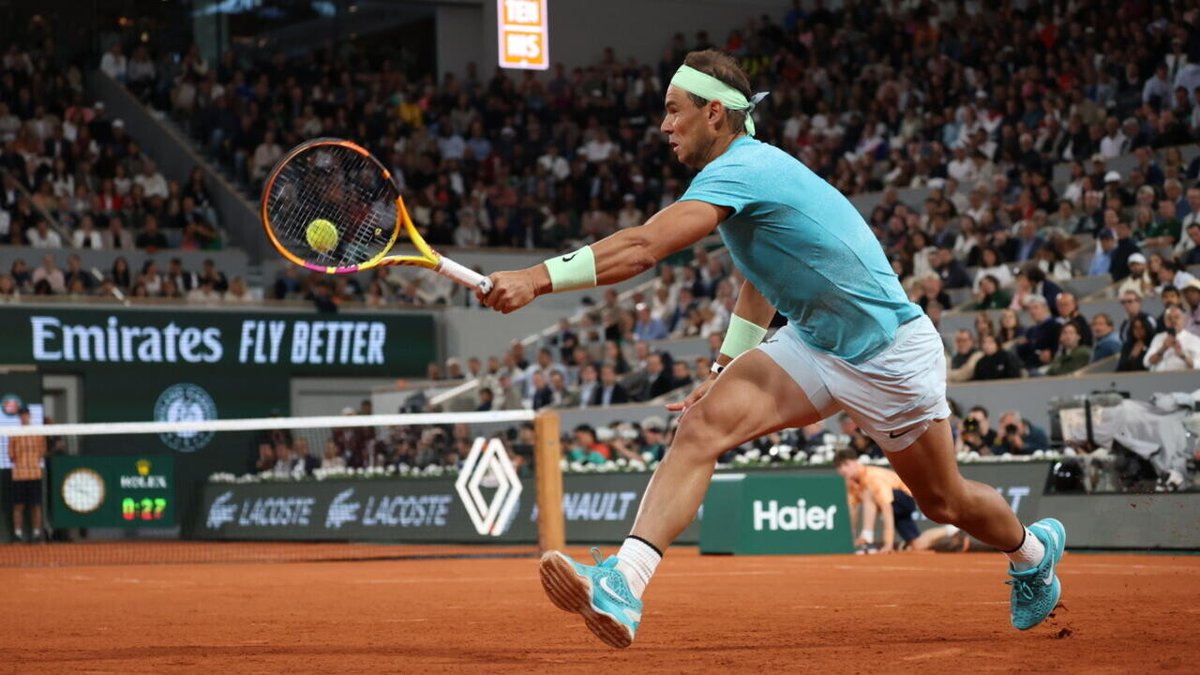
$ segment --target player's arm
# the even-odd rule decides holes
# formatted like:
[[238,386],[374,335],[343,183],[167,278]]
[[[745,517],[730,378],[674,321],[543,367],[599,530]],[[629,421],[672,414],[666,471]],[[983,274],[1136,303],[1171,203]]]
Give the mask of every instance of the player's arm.
[[863,500],[862,509],[862,528],[856,541],[856,545],[861,545],[874,543],[874,527],[878,509],[875,498],[869,497]]
[[617,232],[594,244],[522,270],[492,273],[493,290],[485,296],[480,294],[480,301],[487,306],[505,313],[516,311],[541,294],[619,283],[652,268],[662,259],[699,241],[710,234],[729,213],[731,209],[700,201],[686,200],[677,202],[657,213],[642,225]]

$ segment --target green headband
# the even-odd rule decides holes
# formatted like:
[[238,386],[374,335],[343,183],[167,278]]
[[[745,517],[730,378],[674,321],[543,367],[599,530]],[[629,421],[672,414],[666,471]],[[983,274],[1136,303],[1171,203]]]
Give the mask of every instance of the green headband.
[[752,114],[756,105],[767,96],[769,92],[760,92],[753,95],[749,100],[739,91],[721,80],[683,64],[672,77],[670,84],[701,98],[711,101],[718,100],[729,110],[746,112],[745,128],[749,136],[755,136],[755,128]]

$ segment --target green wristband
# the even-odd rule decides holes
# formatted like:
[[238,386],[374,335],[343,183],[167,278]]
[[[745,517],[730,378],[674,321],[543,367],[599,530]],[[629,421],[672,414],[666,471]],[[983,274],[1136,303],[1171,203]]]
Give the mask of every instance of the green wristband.
[[734,358],[747,351],[756,347],[766,335],[767,330],[734,314],[732,317],[720,350],[721,354]]
[[553,292],[558,292],[595,287],[597,284],[594,253],[589,245],[568,254],[548,259],[544,261],[549,273]]

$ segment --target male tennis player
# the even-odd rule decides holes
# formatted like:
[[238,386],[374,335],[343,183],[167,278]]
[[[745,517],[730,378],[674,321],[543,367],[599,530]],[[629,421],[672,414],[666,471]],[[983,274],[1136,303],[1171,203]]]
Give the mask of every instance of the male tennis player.
[[[1042,622],[1056,606],[1062,591],[1054,570],[1063,553],[1066,532],[1058,521],[1048,518],[1025,529],[996,490],[961,477],[956,461],[945,394],[945,363],[940,336],[920,308],[908,301],[881,248],[860,214],[844,196],[785,152],[753,139],[752,107],[764,94],[752,96],[746,76],[731,58],[712,50],[690,53],[667,87],[662,130],[680,162],[699,171],[684,196],[640,226],[624,230],[591,245],[523,270],[492,274],[493,290],[481,301],[505,314],[517,310],[541,294],[616,283],[652,268],[658,261],[701,240],[717,228],[745,280],[712,375],[675,409],[686,410],[672,445],[647,487],[632,532],[615,555],[594,566],[581,564],[556,551],[542,556],[540,571],[547,594],[559,608],[581,614],[591,631],[614,648],[630,646],[641,619],[642,595],[668,545],[693,521],[707,491],[717,457],[728,449],[775,430],[807,426],[844,409],[884,451],[926,517],[960,527],[978,539],[1008,553],[1012,586],[1011,619],[1015,628],[1028,629]],[[776,308],[790,321],[770,341],[760,345]]]

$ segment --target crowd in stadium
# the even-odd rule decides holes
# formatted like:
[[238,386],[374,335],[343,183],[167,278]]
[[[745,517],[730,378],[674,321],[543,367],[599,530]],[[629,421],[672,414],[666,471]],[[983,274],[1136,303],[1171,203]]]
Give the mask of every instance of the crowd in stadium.
[[[315,49],[295,59],[230,51],[208,64],[194,45],[181,52],[132,40],[112,45],[96,65],[152,106],[170,112],[211,155],[253,191],[284,149],[316,134],[354,137],[386,161],[403,185],[413,216],[434,245],[561,248],[586,243],[636,223],[680,197],[689,175],[670,159],[657,125],[665,83],[687,50],[714,46],[736,54],[758,88],[772,93],[757,111],[759,136],[791,152],[848,195],[882,191],[882,201],[866,215],[907,288],[935,320],[955,306],[947,292],[970,287],[974,300],[957,308],[1002,311],[998,323],[981,317],[975,331],[954,335],[952,380],[1068,373],[1109,354],[1120,354],[1121,369],[1169,369],[1195,362],[1186,333],[1200,331],[1188,265],[1200,263],[1200,158],[1187,163],[1179,147],[1200,138],[1200,17],[1193,7],[1137,3],[1031,3],[996,11],[969,2],[817,8],[752,19],[718,43],[705,33],[672,36],[658,63],[635,63],[607,50],[593,65],[547,72],[407,76],[388,61],[354,47]],[[83,100],[80,74],[37,45],[13,46],[4,56],[0,83],[0,166],[4,167],[0,238],[9,243],[61,249],[65,235],[76,247],[126,249],[217,248],[223,238],[200,170],[182,182],[165,179],[119,120]],[[648,353],[639,341],[722,333],[740,282],[716,259],[674,269],[664,265],[654,292],[621,305],[610,298],[563,333],[592,351],[586,361],[556,343],[552,369],[512,372],[512,386],[527,405],[590,405],[594,381],[623,380],[603,401],[646,398],[682,386],[706,365]],[[240,279],[225,282],[217,270],[130,270],[118,260],[99,283],[69,258],[16,263],[0,280],[0,294],[108,292],[111,284],[129,295],[240,301],[250,296]],[[290,269],[262,293],[269,298],[307,298],[324,307],[360,300],[371,306],[471,301],[450,287],[382,273],[365,282],[343,278],[327,284]],[[1058,289],[1073,277],[1105,274],[1121,284],[1120,295],[1157,296],[1169,307],[1159,316],[1082,316],[1079,298]],[[1129,152],[1138,160],[1124,175],[1106,165]],[[926,187],[922,203],[904,203],[899,189]],[[1165,352],[1151,360],[1154,340],[1174,329]],[[498,381],[489,388],[494,406],[510,398]],[[1057,165],[1069,165],[1069,179],[1054,181]]]

